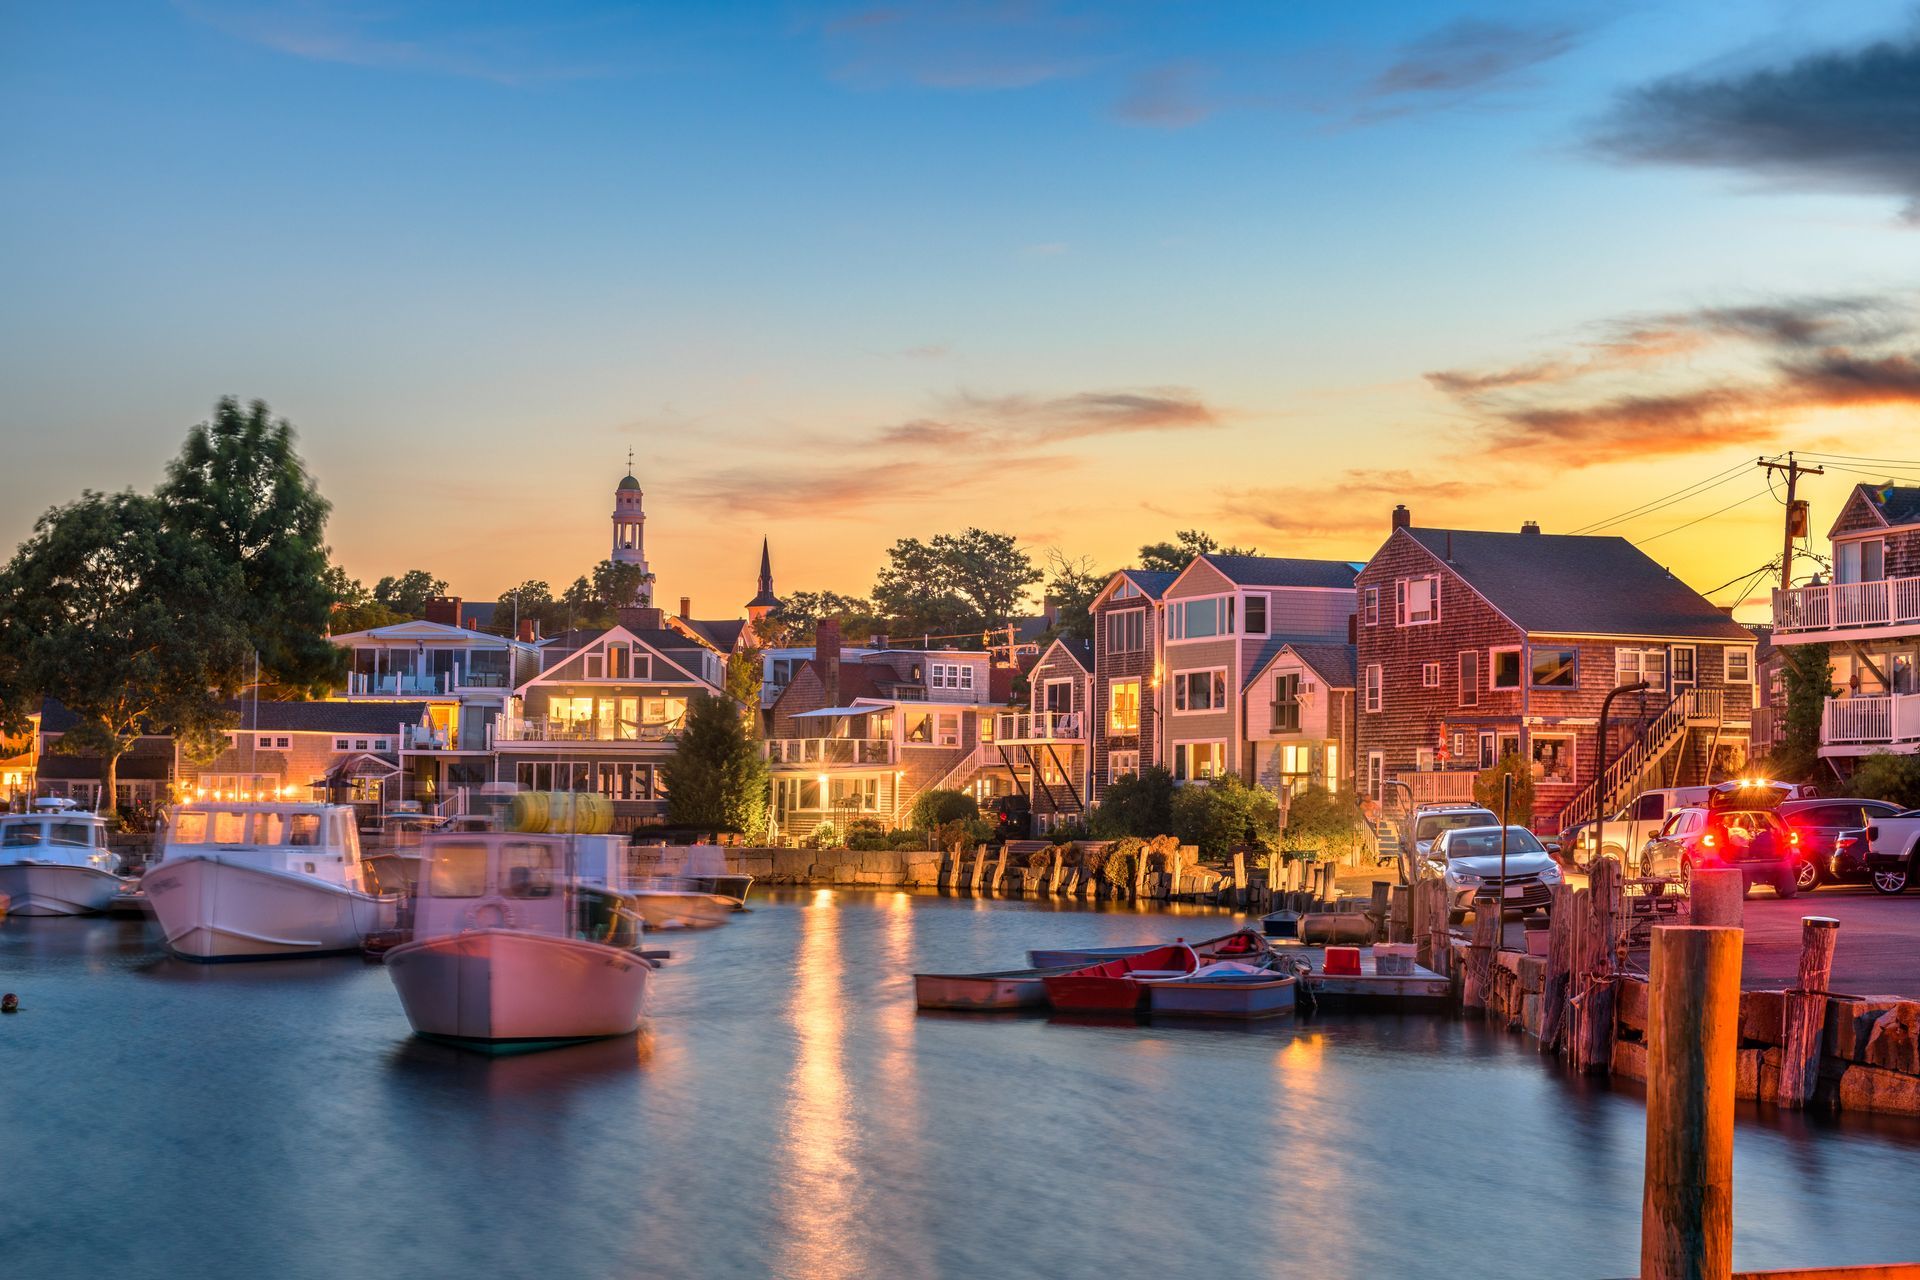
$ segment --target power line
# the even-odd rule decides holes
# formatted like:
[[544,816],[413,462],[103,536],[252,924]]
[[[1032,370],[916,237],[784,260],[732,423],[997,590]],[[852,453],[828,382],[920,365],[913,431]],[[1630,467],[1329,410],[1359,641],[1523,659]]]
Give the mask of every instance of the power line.
[[1920,460],[1861,456],[1801,451],[1806,456],[1825,459],[1836,459],[1849,462],[1864,463],[1891,464],[1907,467],[1920,467]]
[[1684,488],[1618,514],[1571,531],[1575,534],[1590,533],[1654,513],[1659,510],[1720,486],[1745,473],[1745,468],[1748,464],[1743,462],[1725,471],[1711,475]]
[[1634,541],[1633,545],[1641,546],[1693,526],[1761,498],[1771,496],[1771,490],[1765,488],[1726,506],[1644,539]]

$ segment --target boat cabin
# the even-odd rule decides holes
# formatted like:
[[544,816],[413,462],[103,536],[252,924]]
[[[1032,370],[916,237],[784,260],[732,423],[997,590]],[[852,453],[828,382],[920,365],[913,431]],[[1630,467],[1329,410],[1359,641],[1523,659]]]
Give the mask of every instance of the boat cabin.
[[512,832],[446,832],[429,834],[424,840],[413,930],[415,940],[481,929],[505,929],[626,946],[638,946],[640,926],[619,892],[577,880],[574,842],[599,842],[603,838]]
[[76,865],[91,865],[107,871],[113,870],[114,856],[107,847],[105,819],[95,814],[65,805],[37,805],[31,813],[0,815],[0,861],[55,861]]
[[165,828],[162,861],[191,856],[215,856],[240,860],[265,869],[307,876],[362,892],[372,892],[364,879],[353,806],[294,802],[242,802],[202,800],[182,804],[169,809]]

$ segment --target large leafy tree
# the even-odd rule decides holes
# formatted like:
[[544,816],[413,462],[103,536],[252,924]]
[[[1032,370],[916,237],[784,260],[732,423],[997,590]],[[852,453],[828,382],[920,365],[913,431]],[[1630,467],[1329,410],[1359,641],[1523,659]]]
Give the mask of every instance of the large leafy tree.
[[218,401],[212,419],[193,428],[156,494],[172,530],[195,539],[238,572],[240,587],[225,604],[258,655],[263,675],[294,692],[320,693],[332,685],[343,667],[344,655],[327,639],[334,596],[324,535],[329,508],[295,449],[295,434],[286,419],[275,419],[263,400],[244,407],[230,397]]
[[46,513],[0,576],[0,652],[8,653],[15,695],[56,696],[78,719],[59,744],[63,751],[99,753],[103,761],[103,797],[114,797],[118,762],[144,731],[171,730],[191,756],[205,756],[222,745],[230,715],[221,706],[250,674],[253,640],[242,612],[247,593],[244,568],[217,546],[183,527],[165,502],[130,493],[92,494]]
[[690,702],[685,728],[680,735],[674,755],[661,767],[668,792],[668,820],[675,825],[756,834],[765,827],[769,801],[770,777],[767,763],[747,730],[740,708],[729,699],[697,693]]
[[413,568],[398,577],[384,576],[377,582],[371,593],[372,600],[393,612],[407,618],[424,618],[428,599],[445,595],[448,585],[446,580],[434,577],[430,572]]
[[1138,564],[1141,569],[1178,573],[1200,555],[1217,553],[1227,555],[1259,555],[1258,549],[1248,546],[1229,545],[1222,548],[1211,535],[1199,530],[1181,530],[1176,533],[1174,542],[1165,541],[1143,545],[1139,550]]
[[1111,575],[1097,572],[1090,557],[1074,559],[1055,549],[1048,552],[1046,564],[1046,595],[1056,607],[1057,613],[1052,629],[1052,635],[1089,642],[1093,639],[1093,622],[1089,607]]
[[339,566],[331,566],[328,579],[335,602],[330,620],[330,630],[336,636],[393,624],[405,620],[405,616],[376,601],[372,593],[359,580],[350,578]]
[[608,559],[595,566],[591,576],[592,600],[603,610],[610,613],[619,608],[633,604],[641,588],[652,580],[652,576],[636,565],[618,562]]
[[970,527],[956,534],[940,534],[926,542],[913,538],[899,539],[888,552],[889,563],[876,580],[872,601],[881,612],[897,620],[907,634],[921,632],[949,635],[979,631],[1004,625],[1014,617],[1033,586],[1045,578],[1013,536]]
[[812,642],[819,623],[829,618],[839,621],[844,641],[858,644],[885,628],[872,602],[864,598],[830,591],[795,591],[784,598],[778,612],[763,621],[775,624],[763,631],[758,626],[755,631],[765,643],[807,644]]

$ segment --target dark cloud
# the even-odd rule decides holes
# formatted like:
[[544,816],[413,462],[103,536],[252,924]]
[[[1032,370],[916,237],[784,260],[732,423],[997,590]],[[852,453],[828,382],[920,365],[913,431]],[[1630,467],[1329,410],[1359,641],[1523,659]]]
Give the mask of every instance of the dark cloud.
[[1597,152],[1620,162],[1725,169],[1749,173],[1795,188],[1893,195],[1907,200],[1910,218],[1920,206],[1920,33],[1911,33],[1852,50],[1815,53],[1781,65],[1733,73],[1700,72],[1663,79],[1625,93],[1592,135]]

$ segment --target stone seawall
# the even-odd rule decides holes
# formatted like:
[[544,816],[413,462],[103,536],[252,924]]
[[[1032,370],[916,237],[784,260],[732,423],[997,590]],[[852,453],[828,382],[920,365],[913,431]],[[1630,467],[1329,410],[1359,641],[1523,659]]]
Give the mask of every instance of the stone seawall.
[[890,887],[936,887],[943,859],[939,852],[928,850],[855,851],[843,848],[799,849],[760,847],[729,847],[724,851],[729,872],[752,875],[759,884],[881,888]]

